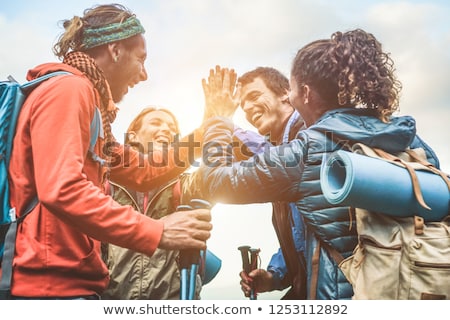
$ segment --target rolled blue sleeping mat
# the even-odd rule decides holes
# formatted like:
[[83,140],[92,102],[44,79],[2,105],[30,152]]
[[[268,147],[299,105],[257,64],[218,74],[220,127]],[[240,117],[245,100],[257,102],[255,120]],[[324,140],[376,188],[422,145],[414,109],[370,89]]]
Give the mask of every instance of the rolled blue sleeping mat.
[[439,175],[423,170],[416,170],[417,176],[425,203],[429,206],[431,210],[422,207],[415,198],[411,177],[406,169],[383,160],[346,151],[339,150],[324,158],[322,164],[320,182],[323,194],[329,203],[339,206],[351,206],[357,208],[361,208],[398,217],[407,217],[417,215],[423,217],[425,221],[439,221],[449,214],[450,192],[447,185]]

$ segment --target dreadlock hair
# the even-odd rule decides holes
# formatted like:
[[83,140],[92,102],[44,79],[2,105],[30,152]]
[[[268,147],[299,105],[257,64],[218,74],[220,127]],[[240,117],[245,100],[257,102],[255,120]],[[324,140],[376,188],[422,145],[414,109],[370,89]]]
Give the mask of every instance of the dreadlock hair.
[[[61,34],[53,48],[54,53],[61,61],[69,51],[83,51],[88,53],[89,49],[86,49],[83,37],[84,29],[100,27],[114,23],[120,23],[131,17],[135,16],[131,11],[122,5],[118,4],[110,4],[108,5],[97,5],[83,11],[83,17],[74,16],[71,20],[63,20],[62,22],[65,32]],[[96,50],[94,48],[89,50]]]

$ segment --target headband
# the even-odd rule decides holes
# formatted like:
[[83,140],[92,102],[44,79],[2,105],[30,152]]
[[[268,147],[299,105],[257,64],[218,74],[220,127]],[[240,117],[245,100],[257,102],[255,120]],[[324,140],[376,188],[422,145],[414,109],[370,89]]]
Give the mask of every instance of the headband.
[[83,38],[82,45],[83,49],[88,49],[112,42],[122,40],[145,32],[145,31],[139,20],[136,17],[132,16],[122,22],[114,23],[99,27],[85,28],[83,31]]

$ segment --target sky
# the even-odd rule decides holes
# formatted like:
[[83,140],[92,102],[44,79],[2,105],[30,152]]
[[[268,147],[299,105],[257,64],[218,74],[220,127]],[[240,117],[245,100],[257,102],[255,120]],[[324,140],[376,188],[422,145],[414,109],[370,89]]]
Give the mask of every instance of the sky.
[[[120,140],[131,121],[143,107],[151,105],[169,108],[178,116],[182,132],[187,134],[201,123],[204,103],[201,81],[215,65],[233,68],[240,74],[260,66],[270,66],[278,69],[288,76],[293,58],[300,48],[313,40],[330,37],[333,32],[362,28],[374,34],[394,60],[398,77],[403,86],[398,115],[411,115],[416,118],[418,134],[437,152],[443,171],[450,172],[450,131],[447,124],[450,118],[450,19],[450,1],[397,1],[345,0],[335,1],[313,0],[182,0],[146,1],[130,0],[119,2],[135,12],[146,30],[148,57],[146,63],[149,79],[133,88],[119,105],[120,111],[112,127],[116,138]],[[76,15],[82,16],[83,10],[97,4],[111,3],[107,1],[85,1],[21,0],[11,1],[1,0],[0,11],[0,80],[12,75],[22,83],[28,69],[45,62],[56,61],[51,49],[63,29],[58,22]],[[265,267],[278,246],[271,222],[271,204],[233,205],[218,204],[213,210],[214,229],[207,247],[222,259],[222,267],[217,277],[203,288],[202,299],[246,299],[240,291],[238,274],[242,266],[241,258],[237,247],[246,244],[260,249],[261,266]],[[239,109],[235,117],[236,124],[251,129]],[[260,294],[259,299],[278,299],[283,292]]]

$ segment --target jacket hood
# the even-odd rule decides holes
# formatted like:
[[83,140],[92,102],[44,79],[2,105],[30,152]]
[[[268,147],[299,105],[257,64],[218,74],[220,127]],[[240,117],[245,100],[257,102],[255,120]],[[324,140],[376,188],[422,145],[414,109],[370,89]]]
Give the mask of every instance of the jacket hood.
[[83,75],[83,73],[79,70],[66,64],[62,63],[46,63],[37,66],[34,68],[28,71],[26,78],[29,81],[49,73],[57,71],[67,71],[72,73],[76,75]]
[[416,124],[414,119],[409,116],[392,117],[389,123],[385,123],[378,119],[374,110],[349,108],[350,109],[339,109],[327,112],[313,125],[307,129],[321,132],[328,135],[332,135],[332,139],[336,141],[340,140],[344,143],[347,141],[357,141],[372,147],[378,147],[388,152],[395,153],[403,151],[410,146],[416,134]]

